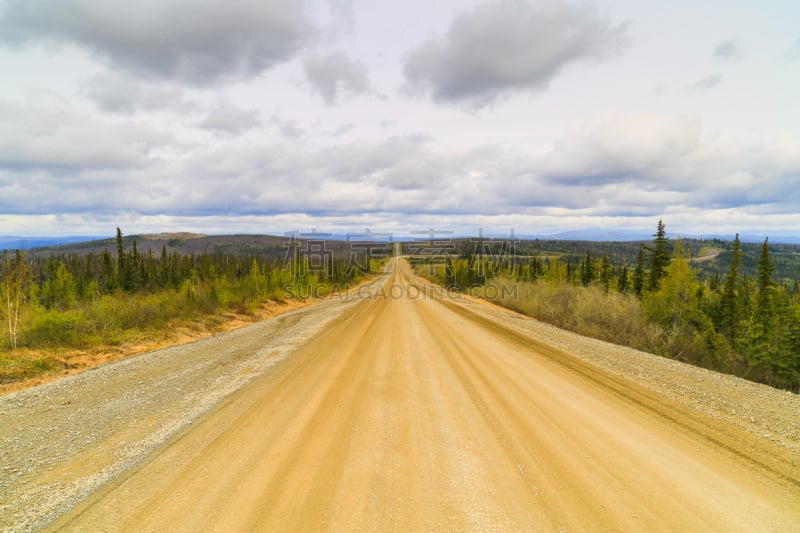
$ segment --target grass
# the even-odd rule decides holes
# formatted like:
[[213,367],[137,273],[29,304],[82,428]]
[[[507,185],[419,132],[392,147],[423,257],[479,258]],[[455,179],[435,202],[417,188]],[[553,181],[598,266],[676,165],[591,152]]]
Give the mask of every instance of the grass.
[[[21,321],[19,347],[12,351],[6,342],[5,350],[0,344],[0,394],[34,386],[108,362],[151,350],[195,340],[252,323],[317,301],[332,292],[327,285],[311,280],[316,290],[293,294],[282,290],[262,291],[255,288],[249,292],[220,283],[203,285],[186,283],[180,289],[148,294],[114,293],[79,302],[66,309],[46,309],[40,306],[30,306]],[[365,283],[371,278],[367,276],[355,284]]]
[[[41,384],[109,362],[156,349],[208,337],[217,333],[243,326],[310,303],[315,300],[304,301],[277,301],[271,300],[258,305],[250,305],[222,312],[207,313],[196,311],[169,318],[160,317],[147,327],[138,327],[132,323],[121,329],[118,324],[133,321],[132,317],[138,313],[146,317],[155,313],[141,302],[127,302],[134,305],[122,314],[89,324],[84,310],[73,310],[39,318],[33,329],[28,331],[28,335],[49,336],[35,347],[22,347],[12,351],[0,351],[0,395]],[[107,310],[102,304],[99,310]]]
[[[611,291],[607,292],[600,286],[578,287],[562,283],[542,281],[532,282],[515,282],[496,278],[492,284],[502,290],[493,290],[484,295],[479,292],[475,294],[502,306],[564,329],[586,336],[647,351],[660,351],[664,333],[662,328],[648,321],[644,315],[641,302],[634,296]],[[516,285],[516,290],[509,290],[512,283]],[[498,298],[494,295],[507,295]],[[507,291],[502,289],[505,284]]]

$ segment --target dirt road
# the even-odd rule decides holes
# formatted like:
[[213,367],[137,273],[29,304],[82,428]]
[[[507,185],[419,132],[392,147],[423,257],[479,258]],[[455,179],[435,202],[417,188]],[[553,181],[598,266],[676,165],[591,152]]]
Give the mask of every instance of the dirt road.
[[[306,319],[307,341],[298,333],[282,355],[224,371],[218,379],[225,383],[245,371],[249,377],[219,393],[209,405],[143,453],[140,461],[124,466],[46,513],[52,530],[113,531],[659,531],[791,531],[800,529],[800,404],[796,396],[680,365],[606,345],[556,333],[543,340],[548,331],[506,311],[445,296],[412,275],[406,262],[394,261],[390,272],[357,298],[316,312],[327,321]],[[10,489],[23,498],[59,478],[59,488],[117,463],[111,442],[140,427],[160,427],[157,413],[143,413],[60,461],[19,476]],[[6,501],[0,516],[15,517],[6,529],[34,529],[45,524]],[[271,334],[279,336],[300,326],[286,323]],[[563,348],[570,342],[581,348],[569,355]],[[249,342],[266,338],[250,333]]]

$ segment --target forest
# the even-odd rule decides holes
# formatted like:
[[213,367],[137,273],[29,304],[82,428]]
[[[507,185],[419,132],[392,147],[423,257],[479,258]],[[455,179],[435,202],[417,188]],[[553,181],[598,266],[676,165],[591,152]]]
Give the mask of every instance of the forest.
[[182,254],[164,245],[160,252],[139,252],[136,238],[124,237],[119,229],[111,251],[106,246],[84,254],[70,253],[45,254],[4,251],[0,258],[0,385],[68,367],[72,364],[68,354],[76,351],[103,350],[125,343],[136,343],[144,339],[159,339],[181,325],[214,332],[223,324],[226,314],[254,316],[265,302],[321,296],[356,283],[372,270],[378,270],[379,259],[363,256],[354,261],[352,257],[327,253],[310,255],[300,241],[288,241],[280,253],[260,254],[239,250],[235,253],[212,252]]
[[[444,250],[404,242],[403,250],[421,274],[452,290],[468,291],[564,329],[800,393],[800,289],[797,278],[800,262],[796,247],[769,244],[717,241],[703,242],[667,238],[665,226],[660,220],[651,242],[599,243],[583,241],[522,241],[514,243],[500,239],[459,239],[448,242]],[[372,256],[369,246],[357,245],[360,255],[355,261],[350,243],[331,243],[335,252],[319,256],[307,255],[308,243],[275,241],[266,246],[243,238],[182,252],[178,240],[164,241],[159,251],[150,240],[140,252],[136,237],[125,237],[119,229],[116,238],[73,251],[0,252],[0,385],[73,365],[66,353],[106,349],[146,338],[157,338],[179,326],[200,327],[212,332],[218,330],[229,314],[254,317],[265,302],[304,299],[357,283],[368,273],[379,271],[389,246]],[[311,268],[322,259],[322,268]]]
[[[458,242],[455,253],[416,258],[416,271],[453,290],[470,292],[557,326],[583,334],[795,392],[800,392],[800,290],[797,279],[797,262],[784,259],[779,261],[779,277],[768,238],[759,246],[747,245],[748,253],[737,235],[733,243],[717,242],[713,253],[724,257],[727,268],[723,273],[713,267],[717,262],[692,260],[701,253],[696,243],[667,239],[665,224],[660,220],[652,241],[612,246],[589,243],[537,243],[528,241],[512,247],[508,241],[487,239]],[[544,246],[560,252],[535,250]],[[583,255],[573,252],[580,245]]]

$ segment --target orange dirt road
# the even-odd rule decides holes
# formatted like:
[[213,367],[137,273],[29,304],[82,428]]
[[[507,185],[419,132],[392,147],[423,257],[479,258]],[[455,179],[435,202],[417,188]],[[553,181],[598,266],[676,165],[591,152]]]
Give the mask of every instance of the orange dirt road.
[[407,263],[393,259],[383,290],[351,308],[275,367],[229,397],[137,467],[106,484],[49,527],[55,530],[112,531],[697,531],[791,531],[800,529],[800,477],[794,460],[743,433],[621,381],[569,355],[492,322],[448,298],[432,296],[429,285],[413,276]]

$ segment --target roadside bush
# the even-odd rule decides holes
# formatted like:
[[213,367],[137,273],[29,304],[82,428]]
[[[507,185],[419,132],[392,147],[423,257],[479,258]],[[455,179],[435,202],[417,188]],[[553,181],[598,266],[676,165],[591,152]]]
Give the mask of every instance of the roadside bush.
[[646,320],[642,312],[641,302],[633,296],[614,292],[610,293],[597,286],[583,287],[542,280],[531,282],[514,282],[502,279],[496,279],[491,282],[500,287],[510,288],[511,283],[517,283],[517,291],[505,290],[493,291],[498,294],[514,294],[514,297],[494,298],[496,303],[553,325],[587,336],[648,351],[663,347],[663,330]]
[[43,310],[33,315],[29,328],[25,332],[22,340],[23,344],[30,346],[50,347],[63,346],[79,348],[85,346],[91,325],[83,311],[79,309],[67,310],[69,311]]

